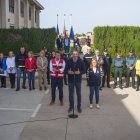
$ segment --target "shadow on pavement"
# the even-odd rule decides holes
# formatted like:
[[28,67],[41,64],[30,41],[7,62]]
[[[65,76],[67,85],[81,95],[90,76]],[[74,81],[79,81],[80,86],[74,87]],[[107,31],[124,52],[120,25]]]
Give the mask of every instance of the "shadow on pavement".
[[[140,107],[139,103],[140,95],[133,90],[132,89],[126,90],[114,89],[116,90],[105,88],[100,92],[100,101],[101,109],[97,110],[95,107],[91,110],[88,106],[89,89],[86,85],[85,81],[83,81],[82,86],[82,93],[83,99],[82,106],[83,112],[80,114],[78,119],[73,120],[69,119],[67,125],[67,121],[68,97],[68,90],[66,86],[64,88],[65,103],[64,107],[60,107],[58,99],[54,106],[49,106],[50,98],[50,94],[45,95],[41,103],[42,105],[40,110],[35,118],[31,118],[31,120],[46,120],[58,118],[60,117],[61,119],[50,121],[39,121],[31,123],[27,123],[24,129],[19,138],[19,140],[63,140],[110,140],[140,140]],[[66,130],[67,126],[67,134],[65,138]]]

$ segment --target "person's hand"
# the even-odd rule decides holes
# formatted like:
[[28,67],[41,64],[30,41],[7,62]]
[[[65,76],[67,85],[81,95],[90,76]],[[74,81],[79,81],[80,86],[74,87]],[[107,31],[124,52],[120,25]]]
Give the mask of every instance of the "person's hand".
[[44,70],[44,68],[41,68],[42,73]]
[[57,69],[53,68],[53,71],[56,72],[56,70]]
[[14,69],[11,67],[8,69],[11,71]]
[[131,70],[133,70],[133,67],[128,68]]
[[75,71],[75,74],[78,75],[80,74],[79,68],[78,71]]
[[69,70],[68,73],[69,74],[73,75],[75,73],[73,71]]

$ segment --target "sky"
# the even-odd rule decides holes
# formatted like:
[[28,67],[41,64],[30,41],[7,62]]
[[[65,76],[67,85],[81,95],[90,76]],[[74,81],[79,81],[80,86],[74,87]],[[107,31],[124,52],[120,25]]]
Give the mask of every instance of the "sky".
[[[59,29],[61,33],[63,32],[64,22],[64,14],[66,14],[65,20],[66,24],[66,28],[69,32],[71,23],[74,29],[74,33],[83,33],[92,32],[93,28],[97,26],[103,26],[110,25],[108,26],[122,25],[135,26],[139,26],[140,24],[140,0],[38,0],[44,7],[45,9],[41,12],[40,16],[40,26],[41,28],[45,28],[56,27],[57,25],[57,14],[59,15],[58,18]],[[70,18],[71,13],[72,17]]]

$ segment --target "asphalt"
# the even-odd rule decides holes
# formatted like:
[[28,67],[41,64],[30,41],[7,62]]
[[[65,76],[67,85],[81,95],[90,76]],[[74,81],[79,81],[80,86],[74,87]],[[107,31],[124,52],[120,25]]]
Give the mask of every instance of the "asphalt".
[[[40,92],[36,89],[35,91],[28,92],[30,91],[28,89],[24,90],[23,89],[18,92],[15,91],[15,89],[5,88],[7,89],[0,89],[0,140],[17,140],[21,133],[23,129],[26,125],[27,124],[23,122],[27,122],[34,113],[38,105],[41,101],[45,93],[44,92]],[[6,86],[9,87],[9,86],[10,85]]]
[[[50,91],[48,94],[44,94],[41,101],[39,102],[39,106],[34,116],[34,118],[30,117],[29,122],[22,124],[24,128],[20,134],[18,140],[76,140],[132,140],[140,140],[140,91],[138,92],[131,88],[120,90],[122,89],[109,89],[105,87],[100,93],[100,104],[101,108],[99,110],[94,107],[93,109],[89,109],[89,103],[88,99],[89,95],[89,90],[87,86],[85,81],[83,79],[82,88],[82,113],[78,115],[78,119],[69,119],[67,111],[69,105],[68,100],[68,87],[64,85],[64,103],[65,103],[63,107],[59,105],[58,94],[57,90],[57,95],[56,104],[52,106],[48,106],[51,100],[51,96]],[[18,124],[13,126],[18,128]],[[0,130],[4,130],[2,127]],[[29,115],[26,119],[28,120]],[[10,138],[6,140],[11,140]],[[77,113],[76,108],[75,111]],[[76,102],[76,97],[75,100]]]

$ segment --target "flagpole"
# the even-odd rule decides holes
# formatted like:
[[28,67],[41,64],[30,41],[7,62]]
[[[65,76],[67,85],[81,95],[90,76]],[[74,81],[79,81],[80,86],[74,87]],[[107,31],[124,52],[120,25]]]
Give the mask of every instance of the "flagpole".
[[70,14],[70,28],[72,25],[72,14]]
[[59,15],[57,13],[57,25],[58,23],[58,17]]
[[59,32],[58,21],[59,15],[57,13],[57,33],[59,36]]
[[65,38],[65,31],[66,33],[65,29],[66,31],[65,22],[66,14],[64,14],[64,26],[63,33]]
[[64,13],[64,24],[65,26],[65,21],[66,15]]

